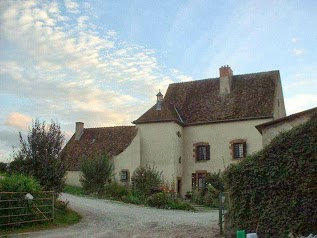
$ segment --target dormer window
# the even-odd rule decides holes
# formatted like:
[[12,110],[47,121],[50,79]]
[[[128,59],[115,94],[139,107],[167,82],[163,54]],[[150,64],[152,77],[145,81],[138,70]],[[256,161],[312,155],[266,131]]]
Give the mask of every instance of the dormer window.
[[157,97],[156,110],[161,110],[161,106],[163,99],[163,95],[160,91],[159,89],[159,93],[156,95]]

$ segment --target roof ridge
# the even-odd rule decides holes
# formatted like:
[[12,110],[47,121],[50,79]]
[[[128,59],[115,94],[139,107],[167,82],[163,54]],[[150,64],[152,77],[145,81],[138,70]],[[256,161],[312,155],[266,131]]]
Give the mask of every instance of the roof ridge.
[[106,127],[108,126],[102,127],[95,127],[83,128],[86,129],[101,129],[112,128],[116,128],[131,127],[137,127],[134,125],[128,125],[124,126],[126,125],[122,125],[120,126],[110,126]]
[[[242,74],[233,74],[233,77],[238,76],[247,76],[254,75],[265,74],[272,73],[276,72],[275,73],[279,72],[279,70],[271,70],[269,71],[261,71],[252,73]],[[169,85],[178,84],[189,83],[201,81],[208,80],[215,80],[219,79],[219,77],[215,77],[213,78],[206,78],[195,80],[188,81],[182,82],[178,82],[172,83]]]

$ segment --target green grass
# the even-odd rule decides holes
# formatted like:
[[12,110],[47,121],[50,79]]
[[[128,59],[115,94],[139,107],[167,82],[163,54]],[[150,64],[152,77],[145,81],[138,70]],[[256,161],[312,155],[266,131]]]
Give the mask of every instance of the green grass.
[[84,195],[83,189],[80,187],[73,186],[69,185],[65,185],[64,189],[63,190],[64,193],[68,193],[73,195],[82,196]]
[[54,211],[55,213],[55,217],[53,222],[49,222],[35,223],[26,225],[19,227],[1,227],[0,230],[0,235],[7,235],[16,233],[33,232],[43,230],[58,228],[68,226],[77,223],[81,220],[81,216],[77,213],[73,211],[68,208],[65,208],[57,206]]

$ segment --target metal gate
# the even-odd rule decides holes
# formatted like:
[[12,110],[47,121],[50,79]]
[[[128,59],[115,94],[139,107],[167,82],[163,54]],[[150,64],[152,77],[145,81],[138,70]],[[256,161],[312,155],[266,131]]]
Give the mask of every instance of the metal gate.
[[54,192],[50,191],[44,191],[42,192],[36,192],[32,193],[22,192],[0,192],[0,227],[7,226],[14,226],[27,223],[50,221],[54,220]]
[[227,210],[225,209],[227,209],[226,202],[225,203],[226,199],[227,192],[221,192],[219,196],[219,223],[220,231],[220,235],[222,235],[224,234],[224,230],[225,214]]

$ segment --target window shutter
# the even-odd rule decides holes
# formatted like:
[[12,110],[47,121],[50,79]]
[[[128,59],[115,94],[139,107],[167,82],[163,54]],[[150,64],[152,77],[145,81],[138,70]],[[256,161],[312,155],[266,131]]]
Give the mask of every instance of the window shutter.
[[130,171],[127,171],[127,181],[130,182]]
[[243,142],[243,156],[245,159],[246,155],[246,142]]
[[210,145],[207,145],[206,148],[207,157],[206,160],[210,160]]

